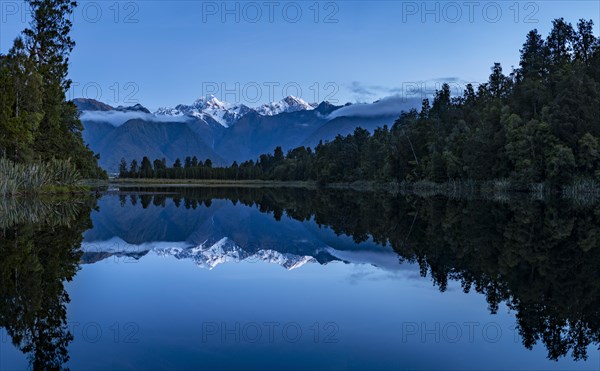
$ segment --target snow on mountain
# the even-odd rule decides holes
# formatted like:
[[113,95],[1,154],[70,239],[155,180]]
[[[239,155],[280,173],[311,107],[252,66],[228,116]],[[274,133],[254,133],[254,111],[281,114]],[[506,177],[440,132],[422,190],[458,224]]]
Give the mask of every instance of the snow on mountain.
[[155,110],[154,115],[159,116],[183,116],[185,111],[186,111],[189,106],[179,105],[174,108],[161,107],[156,112]]
[[252,262],[261,261],[279,265],[289,270],[296,269],[308,263],[313,263],[317,260],[311,256],[303,256],[271,250],[260,250],[250,254],[232,240],[225,237],[213,243],[206,241],[196,247],[184,242],[157,242],[134,245],[128,243],[116,237],[110,240],[99,242],[84,242],[81,249],[88,254],[100,254],[105,258],[110,256],[121,257],[129,257],[135,259],[140,257],[151,251],[160,256],[172,256],[178,259],[189,259],[194,261],[197,266],[211,270],[217,266],[229,262],[239,262],[243,261]]
[[264,116],[273,116],[282,113],[294,112],[298,111],[307,110],[312,110],[317,106],[313,104],[310,104],[299,98],[293,96],[289,96],[278,102],[273,102],[269,104],[265,104],[255,110],[259,113]]
[[211,98],[202,102],[202,100],[195,101],[197,105],[201,104],[201,108],[197,108],[202,112],[203,115],[207,115],[211,117],[222,125],[228,127],[244,115],[251,111],[251,109],[243,104],[239,105],[234,105],[220,101],[212,95]]
[[157,116],[191,116],[203,119],[208,116],[210,117],[225,127],[229,127],[237,120],[253,110],[259,114],[265,116],[273,116],[282,113],[306,110],[312,110],[316,108],[317,104],[310,104],[299,98],[293,96],[289,96],[277,102],[266,104],[254,109],[242,104],[233,104],[221,101],[211,94],[209,96],[198,99],[190,105],[179,105],[174,108],[160,108],[153,114]]
[[270,250],[260,250],[252,254],[246,251],[229,238],[225,237],[214,243],[206,241],[198,246],[188,249],[175,248],[169,249],[156,249],[155,252],[160,255],[172,255],[179,259],[191,259],[200,267],[212,270],[217,266],[229,262],[234,262],[249,261],[247,262],[260,261],[279,265],[289,270],[296,269],[308,263],[313,263],[317,260],[310,256],[302,256]]
[[192,105],[179,105],[174,108],[159,108],[154,114],[157,116],[184,116],[184,115],[196,117],[200,119],[205,119],[207,116],[212,118],[224,127],[228,127],[251,110],[250,108],[242,104],[236,105],[221,101],[212,95],[211,95],[206,97],[197,99]]

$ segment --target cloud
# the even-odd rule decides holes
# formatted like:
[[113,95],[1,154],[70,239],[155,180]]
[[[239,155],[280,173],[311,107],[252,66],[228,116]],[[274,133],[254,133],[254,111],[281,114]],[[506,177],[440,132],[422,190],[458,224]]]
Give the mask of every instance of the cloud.
[[354,95],[355,102],[360,102],[362,103],[373,100],[377,97],[397,95],[404,96],[408,98],[430,99],[434,97],[437,90],[441,89],[444,83],[449,85],[452,95],[457,96],[462,95],[468,84],[472,84],[475,88],[482,82],[473,81],[469,81],[456,76],[448,76],[444,77],[433,78],[428,80],[420,80],[404,81],[400,83],[395,87],[391,87],[379,85],[367,85],[355,80],[348,86],[348,90]]
[[83,252],[99,253],[101,252],[120,253],[124,254],[129,253],[140,253],[158,249],[170,249],[168,248],[183,249],[193,247],[190,243],[184,242],[163,242],[159,241],[151,242],[145,242],[138,244],[131,244],[118,237],[113,237],[110,239],[102,241],[101,240],[95,241],[82,241],[81,248]]
[[80,116],[81,121],[96,122],[101,122],[108,123],[116,127],[120,126],[126,122],[133,119],[139,119],[147,121],[160,122],[185,122],[189,120],[193,120],[193,118],[186,116],[157,116],[143,112],[129,111],[125,112],[119,111],[83,111]]
[[449,83],[464,82],[458,77],[454,77],[454,76],[452,77],[441,77],[434,79],[434,81],[444,83]]
[[378,85],[366,85],[358,81],[353,81],[348,87],[349,91],[354,95],[356,102],[360,102],[371,101],[375,97],[379,96],[392,94],[396,94],[398,89],[394,88],[389,88],[384,86]]
[[357,81],[353,81],[348,88],[355,96],[360,97],[361,101],[367,97],[371,97],[376,96],[376,91],[380,90],[380,86],[368,86],[364,85]]
[[371,104],[360,103],[343,107],[331,113],[327,118],[332,119],[339,117],[369,117],[389,115],[389,116],[398,115],[403,111],[407,111],[411,109],[421,107],[422,102],[422,98],[405,97],[397,95],[384,98]]

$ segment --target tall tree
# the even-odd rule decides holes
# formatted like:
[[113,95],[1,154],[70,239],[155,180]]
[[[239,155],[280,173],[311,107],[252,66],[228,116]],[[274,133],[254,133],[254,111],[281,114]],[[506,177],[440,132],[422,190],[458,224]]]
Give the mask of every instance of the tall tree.
[[141,163],[141,167],[140,170],[142,177],[151,177],[153,173],[152,163],[150,161],[148,157],[144,156]]
[[95,177],[105,175],[98,167],[97,162],[98,158],[85,145],[81,134],[83,127],[78,117],[78,111],[73,103],[66,101],[66,94],[71,84],[68,75],[69,55],[75,44],[69,35],[73,24],[69,19],[77,5],[75,1],[67,0],[27,0],[31,13],[30,27],[23,31],[25,48],[41,79],[42,104],[39,111],[42,115],[34,140],[35,155],[43,160],[48,160],[54,158],[65,159],[72,158],[85,176]]
[[139,176],[139,171],[138,164],[137,160],[133,159],[130,165],[130,177],[134,178]]
[[560,18],[553,21],[553,27],[547,39],[547,43],[549,51],[550,62],[556,67],[560,67],[570,60],[573,48],[574,32],[572,25],[564,20],[564,18]]
[[34,156],[33,147],[36,134],[43,116],[42,107],[42,83],[41,78],[26,50],[23,40],[19,37],[14,42],[13,46],[6,57],[0,58],[0,78],[3,82],[0,86],[0,155],[19,162],[27,162],[32,160]]
[[120,162],[119,169],[119,177],[126,177],[128,174],[127,163],[125,159],[126,158],[122,158]]
[[588,65],[593,54],[594,47],[597,47],[597,39],[593,33],[593,21],[591,20],[580,19],[577,25],[577,30],[574,36],[574,44],[575,58],[581,61],[585,64]]

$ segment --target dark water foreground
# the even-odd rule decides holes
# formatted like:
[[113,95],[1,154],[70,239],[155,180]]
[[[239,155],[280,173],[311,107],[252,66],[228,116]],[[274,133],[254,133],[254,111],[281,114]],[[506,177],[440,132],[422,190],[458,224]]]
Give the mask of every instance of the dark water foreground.
[[531,199],[473,200],[409,196],[335,190],[204,188],[137,189],[130,187],[100,197],[74,200],[0,200],[0,370],[33,369],[334,369],[379,370],[416,369],[461,370],[600,369],[600,206],[557,200],[536,201]]

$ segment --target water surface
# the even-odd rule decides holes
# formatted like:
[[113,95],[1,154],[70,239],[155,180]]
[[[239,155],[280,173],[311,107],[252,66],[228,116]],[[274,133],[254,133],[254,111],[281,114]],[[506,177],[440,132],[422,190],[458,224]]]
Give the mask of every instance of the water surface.
[[108,193],[98,199],[25,202],[0,207],[4,215],[0,271],[2,278],[0,369],[52,368],[91,369],[316,369],[383,370],[412,369],[467,370],[599,369],[600,210],[597,205],[577,205],[565,200],[538,201],[522,198],[511,200],[457,199],[336,191],[290,189],[184,188],[141,189],[129,187]]

